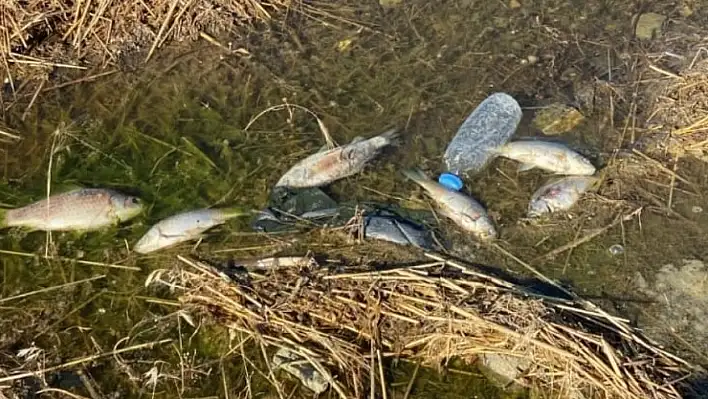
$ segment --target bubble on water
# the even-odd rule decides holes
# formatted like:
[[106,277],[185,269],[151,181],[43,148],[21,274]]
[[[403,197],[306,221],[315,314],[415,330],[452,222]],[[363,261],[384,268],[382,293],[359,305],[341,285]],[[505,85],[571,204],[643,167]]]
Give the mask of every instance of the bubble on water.
[[699,206],[693,206],[692,208],[692,212],[695,213],[701,213],[703,212],[703,208]]
[[624,253],[624,247],[621,245],[617,244],[610,246],[609,251],[610,253],[615,256]]

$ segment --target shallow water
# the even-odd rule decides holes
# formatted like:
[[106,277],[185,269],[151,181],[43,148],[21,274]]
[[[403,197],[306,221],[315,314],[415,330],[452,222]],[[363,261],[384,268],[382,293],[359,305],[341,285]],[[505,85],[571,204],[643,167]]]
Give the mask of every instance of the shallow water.
[[[1,351],[6,363],[19,350],[33,345],[44,350],[50,364],[165,338],[182,337],[172,343],[94,362],[83,370],[94,379],[101,394],[123,397],[219,397],[243,395],[244,370],[239,359],[220,357],[228,351],[228,337],[216,326],[201,326],[198,335],[170,302],[156,303],[143,284],[150,271],[173,264],[176,253],[189,253],[193,244],[141,257],[127,250],[153,222],[179,211],[212,205],[236,205],[261,209],[266,203],[270,187],[294,163],[325,143],[315,118],[301,110],[261,112],[285,102],[306,107],[320,117],[335,140],[342,144],[359,135],[368,137],[394,126],[404,127],[404,144],[390,149],[362,174],[335,183],[326,190],[338,201],[378,201],[412,207],[427,207],[420,190],[397,173],[404,167],[416,166],[442,173],[442,153],[458,126],[482,99],[496,90],[513,94],[526,111],[517,136],[540,135],[529,123],[534,108],[553,102],[571,102],[574,84],[594,81],[608,53],[632,54],[634,44],[612,38],[629,36],[628,6],[545,1],[512,9],[503,2],[412,2],[391,10],[370,6],[355,14],[344,7],[330,10],[357,21],[332,20],[330,27],[316,20],[300,21],[297,29],[275,24],[265,33],[221,38],[249,51],[250,58],[201,45],[194,50],[170,49],[139,73],[117,73],[94,82],[46,92],[21,121],[28,98],[9,109],[4,122],[20,131],[24,139],[17,145],[2,144],[1,204],[15,207],[44,197],[48,179],[54,191],[68,185],[109,186],[140,195],[150,206],[143,215],[119,228],[83,235],[32,233],[9,231],[0,237],[2,256],[2,298],[99,276],[96,280],[3,302]],[[540,262],[532,260],[607,224],[640,205],[659,207],[647,197],[665,199],[671,179],[664,173],[648,182],[609,172],[613,180],[566,217],[560,216],[539,226],[520,222],[531,193],[549,176],[537,171],[517,173],[513,161],[496,160],[481,174],[466,180],[466,190],[487,205],[501,232],[500,246],[552,278],[560,280],[614,310],[627,313],[635,298],[630,282],[636,272],[651,273],[664,264],[686,258],[706,260],[707,214],[690,212],[695,205],[708,209],[703,200],[708,192],[707,165],[688,161],[677,170],[693,184],[673,193],[673,210],[682,216],[670,218],[648,210],[570,251]],[[618,147],[627,103],[616,99],[616,115],[599,105],[576,131],[560,138],[595,155],[605,155]],[[248,256],[271,251],[262,238],[251,233],[245,220],[235,220],[209,234],[196,251],[215,258]],[[469,369],[467,374],[427,375],[420,377],[409,397],[507,397]],[[528,277],[528,271],[496,248],[476,245],[447,222],[443,225],[459,256],[501,269],[515,277]],[[411,367],[391,367],[391,385],[403,398]],[[46,253],[70,259],[49,261],[17,255]],[[614,74],[618,86],[630,79],[620,64]],[[573,67],[580,72],[574,81],[564,80],[564,73]],[[254,391],[270,389],[262,379],[254,377]],[[158,385],[150,386],[148,370],[158,370]],[[625,253],[614,257],[608,249],[622,243]],[[86,394],[84,385],[68,389]],[[539,63],[528,63],[530,54],[539,58]],[[76,259],[103,264],[81,264]]]

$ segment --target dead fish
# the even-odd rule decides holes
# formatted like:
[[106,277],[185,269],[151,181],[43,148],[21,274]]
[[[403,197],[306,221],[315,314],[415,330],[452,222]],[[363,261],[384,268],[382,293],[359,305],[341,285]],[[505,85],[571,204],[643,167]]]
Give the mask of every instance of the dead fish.
[[20,208],[5,210],[0,210],[0,228],[11,227],[20,227],[32,230],[57,231],[89,231],[96,230],[130,220],[143,211],[143,203],[139,198],[108,189],[81,188],[61,193]]
[[533,195],[528,207],[527,217],[532,218],[536,218],[548,213],[568,210],[580,199],[583,194],[599,182],[599,178],[592,176],[568,176],[548,183],[537,190]]
[[440,214],[450,219],[468,232],[472,233],[478,238],[483,240],[492,239],[497,237],[497,232],[484,207],[472,198],[460,192],[450,190],[429,178],[424,172],[419,169],[410,169],[402,171],[404,175],[422,187],[435,202],[438,206]]
[[133,249],[136,253],[145,254],[162,249],[187,241],[193,240],[199,238],[202,233],[211,228],[224,223],[229,219],[235,217],[249,214],[249,212],[239,208],[224,208],[222,209],[199,209],[177,214],[162,220],[151,227],[135,245]]
[[281,177],[274,187],[301,188],[320,187],[340,179],[359,173],[365,166],[369,162],[378,155],[384,147],[392,144],[398,136],[397,129],[391,129],[379,135],[366,140],[355,140],[346,145],[329,150],[318,152],[300,161]]
[[496,155],[515,160],[522,163],[519,168],[519,172],[527,171],[534,168],[538,168],[558,174],[571,175],[593,175],[596,170],[595,166],[586,158],[562,144],[536,140],[521,140],[508,143],[497,150]]

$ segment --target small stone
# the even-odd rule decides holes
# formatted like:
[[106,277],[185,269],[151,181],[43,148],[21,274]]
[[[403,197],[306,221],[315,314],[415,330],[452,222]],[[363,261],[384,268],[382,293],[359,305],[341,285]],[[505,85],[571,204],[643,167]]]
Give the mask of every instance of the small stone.
[[699,206],[693,206],[692,208],[692,212],[695,213],[701,213],[703,212],[703,208]]
[[318,371],[315,368],[312,364],[308,362],[301,356],[296,353],[285,348],[281,348],[274,356],[272,361],[276,369],[280,368],[297,378],[304,385],[316,394],[320,394],[327,390],[329,386],[327,379]]
[[379,4],[383,7],[385,7],[389,8],[396,7],[402,4],[403,2],[403,0],[379,0]]
[[622,245],[616,244],[614,245],[613,245],[609,248],[609,252],[613,255],[616,256],[621,254],[624,253],[624,248]]
[[519,378],[528,370],[532,363],[528,357],[522,357],[490,353],[485,353],[480,356],[480,360],[478,366],[480,370],[491,382],[500,387],[509,388],[516,390],[523,388],[520,384],[513,382]]
[[635,36],[640,39],[647,40],[661,36],[662,32],[662,26],[667,16],[655,13],[644,13],[639,18],[635,30]]
[[571,131],[584,120],[584,116],[576,109],[562,104],[554,104],[539,111],[533,121],[534,125],[546,135],[559,135]]
[[522,6],[520,2],[517,0],[510,0],[510,2],[509,7],[512,9],[516,9],[521,7]]
[[527,58],[529,64],[532,65],[536,64],[538,61],[538,57],[534,55],[529,55]]

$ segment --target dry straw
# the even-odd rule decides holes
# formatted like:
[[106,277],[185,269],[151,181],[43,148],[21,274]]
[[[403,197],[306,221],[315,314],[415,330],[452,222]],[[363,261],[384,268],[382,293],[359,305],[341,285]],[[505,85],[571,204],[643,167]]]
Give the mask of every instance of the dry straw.
[[38,78],[46,79],[46,72],[54,68],[86,69],[79,63],[103,64],[116,63],[127,54],[139,50],[143,60],[152,56],[157,49],[171,41],[194,40],[204,33],[217,34],[230,30],[234,25],[269,20],[274,12],[291,6],[292,0],[77,0],[69,2],[61,0],[3,0],[0,4],[0,70],[4,70],[3,77],[13,86],[21,85],[22,80]]
[[337,272],[320,266],[312,257],[273,259],[250,263],[243,272],[227,275],[209,265],[183,257],[174,268],[157,270],[149,278],[146,285],[165,284],[177,293],[183,306],[208,315],[232,329],[271,349],[286,348],[298,353],[325,377],[340,398],[361,398],[376,390],[386,393],[382,360],[393,357],[406,358],[435,368],[453,357],[474,362],[482,354],[499,354],[530,359],[531,365],[518,382],[558,397],[597,398],[680,398],[679,385],[690,373],[690,366],[680,359],[653,346],[623,319],[611,316],[587,301],[554,299],[531,294],[524,288],[435,255],[427,254],[431,261],[420,265],[379,271]]
[[649,133],[646,141],[650,143],[649,151],[661,155],[667,155],[671,158],[689,156],[693,156],[704,161],[708,162],[708,60],[697,60],[702,53],[699,51],[691,64],[678,75],[662,73],[663,78],[654,84],[649,86],[647,90],[653,104],[652,110],[647,119]]

